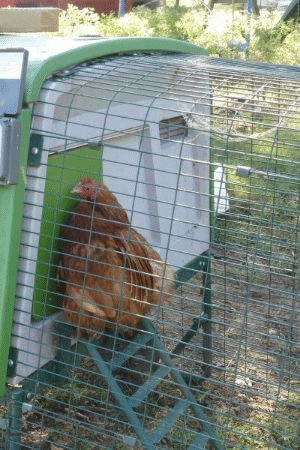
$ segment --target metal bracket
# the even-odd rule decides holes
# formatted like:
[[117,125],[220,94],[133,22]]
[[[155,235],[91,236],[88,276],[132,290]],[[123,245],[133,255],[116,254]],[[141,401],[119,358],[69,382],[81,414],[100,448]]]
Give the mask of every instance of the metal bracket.
[[33,409],[33,404],[28,403],[24,402],[23,404],[22,402],[22,413],[24,413],[31,412]]
[[10,377],[14,377],[16,374],[16,369],[18,353],[18,350],[14,348],[10,348],[9,350],[9,354],[7,368],[7,376]]
[[28,155],[28,163],[29,165],[38,166],[41,164],[41,158],[43,147],[43,136],[39,135],[32,134],[30,138],[29,152]]
[[1,416],[0,423],[0,429],[5,430],[9,429],[9,418],[5,416],[3,416],[2,418]]
[[102,141],[100,140],[92,140],[94,141],[89,141],[88,144],[88,148],[95,150],[100,150],[102,146]]
[[199,272],[199,269],[204,272],[208,271],[207,270],[208,265],[209,261],[209,257],[204,253],[191,261],[188,264],[177,271],[177,278],[175,282],[176,289],[191,278],[197,273]]
[[56,72],[53,73],[53,77],[58,78],[67,78],[73,75],[77,72],[81,70],[84,66],[80,64],[81,65],[78,65]]

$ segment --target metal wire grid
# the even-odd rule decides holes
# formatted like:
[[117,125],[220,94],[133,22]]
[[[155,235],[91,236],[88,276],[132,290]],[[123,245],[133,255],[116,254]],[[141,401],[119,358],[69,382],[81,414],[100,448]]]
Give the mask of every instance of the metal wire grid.
[[[138,231],[155,241],[157,220],[162,216],[168,224],[165,241],[159,242],[165,257],[172,253],[172,245],[181,237],[180,226],[189,225],[184,237],[186,248],[180,251],[191,260],[197,256],[190,229],[200,224],[189,217],[194,210],[199,220],[207,215],[217,197],[217,207],[223,205],[222,213],[214,214],[202,226],[209,229],[211,239],[209,251],[212,260],[213,370],[211,378],[203,384],[188,384],[225,448],[298,448],[299,392],[298,304],[299,136],[299,70],[262,64],[242,63],[188,55],[131,55],[103,59],[74,68],[71,77],[61,72],[45,83],[40,100],[34,107],[33,132],[44,136],[45,171],[39,180],[46,181],[52,154],[63,149],[63,155],[79,147],[102,148],[100,169],[99,156],[95,157],[96,170],[92,174],[99,179],[102,171],[112,182],[121,204],[126,204],[130,220],[134,220],[140,200],[148,200],[149,191],[139,191],[138,185],[165,187],[163,181],[171,174],[169,189],[175,195],[170,202],[167,197],[151,198],[152,211],[138,210],[140,216],[150,216],[148,225],[138,226]],[[38,387],[33,385],[34,413],[26,416],[26,427],[21,430],[24,448],[47,448],[56,445],[65,448],[122,448],[129,443],[139,447],[138,441],[130,441],[131,429],[103,381],[94,371],[94,365],[87,360],[75,367],[81,349],[76,345],[70,360],[70,375],[64,387],[50,387],[37,396]],[[175,292],[166,304],[152,310],[149,315],[168,352],[178,343],[202,308],[202,279],[195,269],[195,275]],[[162,419],[180,395],[173,379],[168,377],[145,401],[139,412],[144,428],[150,430]],[[188,409],[157,448],[185,449],[200,426]],[[201,327],[175,362],[187,375],[202,373],[202,332]],[[145,374],[132,365],[117,376],[120,386],[132,392],[151,373],[152,367],[161,364],[150,345],[140,360],[149,361]],[[142,145],[150,127],[157,127],[158,133],[150,136],[160,163],[143,182],[139,177],[142,169],[149,170]],[[54,211],[58,212],[67,195],[60,195],[64,170],[72,170],[62,164]],[[193,170],[207,149],[214,156],[202,174]],[[221,189],[212,190],[209,186],[218,167],[222,169],[218,187],[225,183],[230,203]],[[121,105],[135,108],[134,126],[126,126],[128,118],[117,107]],[[175,120],[156,119],[170,101],[169,107]],[[38,190],[30,166],[27,174],[28,190]],[[123,342],[122,336],[102,352],[114,353]],[[180,197],[180,206],[185,214],[178,219],[174,215],[179,193],[187,193]],[[128,165],[136,167],[134,189],[127,175]],[[120,160],[116,163],[105,149],[118,149]],[[206,187],[198,204],[193,195],[202,186]],[[125,195],[117,186],[120,178],[129,188]],[[49,291],[50,267],[42,290]],[[53,328],[41,330],[42,334],[55,333]],[[50,354],[55,345],[44,343]],[[139,139],[138,146],[133,148],[131,139]],[[40,359],[45,352],[38,341]],[[117,140],[129,135],[128,144]],[[180,265],[168,260],[176,271]],[[39,317],[46,320],[46,307]],[[111,163],[113,168],[108,174],[104,171]],[[79,160],[87,156],[72,155]],[[43,183],[38,194],[43,196]],[[51,249],[46,263],[52,259]],[[82,177],[91,175],[82,170]]]
[[[223,410],[227,415],[223,421],[229,429],[233,422],[238,421],[242,432],[250,435],[238,437],[245,447],[252,445],[254,435],[262,448],[295,447],[299,445],[297,426],[298,417],[297,395],[299,347],[299,322],[297,298],[298,286],[298,267],[299,173],[299,87],[297,81],[267,77],[262,72],[257,76],[243,76],[243,82],[236,83],[236,79],[226,80],[215,104],[220,103],[215,109],[216,128],[224,126],[224,117],[219,118],[220,108],[227,108],[228,126],[235,136],[227,141],[225,146],[220,144],[220,136],[214,141],[215,158],[227,166],[227,187],[230,200],[230,212],[215,222],[213,248],[216,252],[213,273],[213,298],[223,311],[223,324],[219,317],[214,333],[220,336],[220,329],[223,328],[222,338],[213,340],[223,358],[219,380],[225,381]],[[259,416],[265,425],[258,431],[256,427]],[[253,427],[251,432],[247,432],[246,422]],[[240,165],[252,168],[236,167]]]

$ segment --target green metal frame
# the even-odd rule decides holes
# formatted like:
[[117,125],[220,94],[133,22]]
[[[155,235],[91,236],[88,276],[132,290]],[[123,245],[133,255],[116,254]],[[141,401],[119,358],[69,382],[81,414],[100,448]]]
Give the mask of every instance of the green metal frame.
[[[114,357],[107,361],[103,359],[98,350],[103,346],[103,337],[94,343],[84,340],[76,343],[76,359],[70,336],[73,327],[59,321],[56,325],[58,333],[58,346],[59,350],[56,360],[47,364],[25,380],[22,388],[15,388],[7,391],[8,413],[10,428],[7,450],[21,450],[21,425],[22,409],[30,410],[31,405],[27,402],[54,382],[61,387],[69,381],[69,367],[79,363],[85,357],[91,358],[117,401],[146,450],[155,450],[155,446],[167,433],[181,415],[185,414],[188,407],[192,409],[204,431],[198,434],[193,443],[189,446],[189,450],[200,450],[209,440],[215,450],[222,450],[223,447],[212,427],[208,422],[200,406],[194,397],[189,387],[191,382],[202,382],[210,376],[212,368],[211,311],[211,283],[209,254],[205,253],[195,259],[188,265],[177,272],[177,287],[191,278],[200,269],[203,273],[203,299],[199,316],[194,318],[192,325],[172,352],[168,353],[158,337],[148,319],[142,318],[138,325],[140,333],[134,341],[128,342],[123,350],[119,352],[114,352]],[[134,410],[148,395],[170,372],[185,398],[180,400],[152,433],[147,435]],[[127,397],[122,391],[117,383],[113,373],[120,368],[145,345],[153,347],[152,366],[153,373],[132,397]],[[189,375],[177,369],[172,359],[180,354],[184,347],[199,331],[203,327],[203,376]],[[124,436],[124,442],[130,445],[135,445],[135,438]],[[163,361],[157,364],[159,358]]]
[[[212,317],[211,312],[211,265],[209,252],[207,252],[193,260],[189,264],[182,268],[177,273],[177,287],[178,287],[195,275],[196,271],[203,270],[203,286],[202,307],[202,311],[199,316],[194,318],[191,328],[187,331],[185,335],[177,345],[170,355],[172,358],[179,354],[184,347],[184,345],[190,341],[198,331],[201,326],[204,332],[203,339],[203,374],[201,377],[194,375],[192,377],[193,381],[203,381],[211,376],[212,368],[212,339],[211,335],[212,331],[211,322]],[[185,374],[181,375],[186,378]]]

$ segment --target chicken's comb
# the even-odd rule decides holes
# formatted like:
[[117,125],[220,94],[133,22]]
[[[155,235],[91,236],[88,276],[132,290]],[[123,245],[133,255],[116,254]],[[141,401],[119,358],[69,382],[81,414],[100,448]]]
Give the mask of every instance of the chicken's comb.
[[85,178],[84,177],[80,183],[78,184],[80,185],[92,186],[91,185],[94,187],[96,186],[96,184],[91,178],[87,177],[86,177]]

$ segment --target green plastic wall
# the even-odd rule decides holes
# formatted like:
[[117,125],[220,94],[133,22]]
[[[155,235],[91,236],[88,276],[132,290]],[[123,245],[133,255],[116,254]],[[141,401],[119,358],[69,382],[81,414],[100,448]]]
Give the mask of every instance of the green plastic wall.
[[64,287],[63,283],[59,283],[58,275],[58,266],[61,258],[60,255],[59,236],[61,224],[65,222],[78,201],[78,197],[70,194],[71,188],[86,176],[88,176],[96,182],[102,182],[102,177],[98,178],[98,174],[102,173],[101,166],[101,151],[89,149],[85,147],[69,151],[63,154],[56,154],[49,156],[48,162],[44,200],[36,271],[35,286],[33,301],[32,315],[34,320],[39,320],[43,317],[55,311],[55,307],[61,306],[62,298],[64,291]]
[[25,178],[28,154],[29,135],[31,118],[31,111],[25,108],[20,115],[21,123],[21,138],[18,181],[18,185],[0,186],[0,219],[1,241],[0,264],[0,397],[3,396],[5,383],[10,342],[17,276],[19,255],[20,239],[26,178]]

